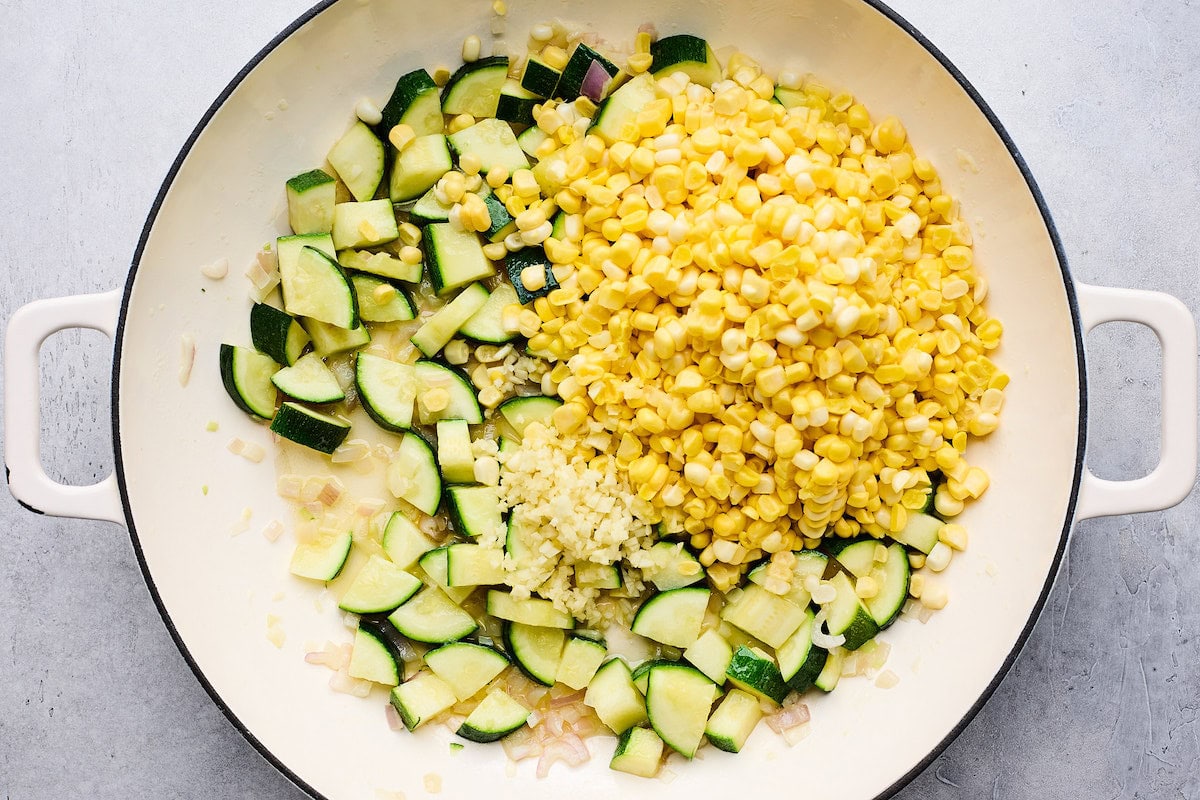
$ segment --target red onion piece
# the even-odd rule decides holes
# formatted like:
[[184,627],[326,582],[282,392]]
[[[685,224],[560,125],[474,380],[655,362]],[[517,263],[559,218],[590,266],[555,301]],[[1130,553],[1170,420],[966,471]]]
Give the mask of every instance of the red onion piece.
[[590,754],[583,740],[573,734],[568,734],[560,739],[547,745],[539,761],[536,774],[538,778],[545,778],[554,762],[562,761],[573,767],[584,763],[589,760]]
[[612,79],[604,67],[599,61],[593,60],[587,69],[581,85],[581,94],[596,102],[600,101],[604,98],[607,89]]
[[385,705],[385,715],[389,728],[393,731],[398,732],[405,729],[400,715],[392,705],[389,703]]
[[778,711],[766,717],[765,721],[772,730],[778,734],[808,722],[811,718],[809,710],[806,704],[798,702],[782,708]]

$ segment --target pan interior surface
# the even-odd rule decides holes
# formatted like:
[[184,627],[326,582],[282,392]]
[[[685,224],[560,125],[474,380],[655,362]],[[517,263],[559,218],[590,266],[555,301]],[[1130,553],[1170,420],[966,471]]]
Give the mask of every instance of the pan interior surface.
[[[116,441],[131,529],[153,591],[189,660],[227,712],[268,757],[313,794],[336,799],[374,797],[376,790],[422,793],[425,775],[438,774],[448,798],[495,792],[499,780],[511,796],[607,798],[618,792],[650,790],[663,799],[801,787],[813,797],[870,798],[886,793],[954,732],[1002,671],[1043,599],[1069,520],[1079,462],[1081,380],[1071,299],[1050,229],[1035,194],[1001,134],[958,80],[925,46],[884,12],[861,0],[763,0],[656,4],[652,17],[636,0],[569,6],[559,2],[509,1],[510,42],[536,22],[558,16],[615,41],[631,39],[640,24],[653,21],[661,35],[684,31],[751,53],[773,72],[789,69],[851,92],[878,118],[891,113],[902,118],[919,153],[933,161],[974,231],[976,256],[990,283],[989,310],[1005,324],[1004,341],[995,358],[1011,377],[1001,430],[970,448],[970,459],[990,472],[992,488],[960,519],[970,531],[970,545],[943,575],[951,603],[926,623],[902,621],[884,634],[900,684],[886,691],[864,677],[846,681],[830,696],[807,696],[813,718],[810,736],[792,748],[762,725],[740,756],[710,750],[692,764],[672,758],[673,781],[644,782],[607,769],[612,739],[592,741],[593,760],[583,768],[554,767],[547,779],[537,781],[531,761],[511,770],[500,747],[471,746],[454,755],[447,730],[392,733],[385,724],[383,691],[366,701],[329,690],[329,671],[304,663],[305,651],[351,638],[329,592],[288,575],[289,536],[273,543],[260,533],[274,519],[290,524],[292,513],[276,495],[272,457],[256,465],[225,450],[234,436],[271,448],[269,432],[233,407],[221,387],[216,360],[220,342],[248,345],[249,285],[241,273],[263,246],[287,231],[284,180],[321,164],[329,147],[352,121],[354,103],[365,95],[382,105],[398,75],[420,66],[458,63],[462,38],[474,33],[489,41],[489,3],[344,2],[322,9],[280,41],[229,91],[169,180],[134,266],[118,349]],[[196,365],[186,388],[176,379],[181,337],[186,334],[197,341]],[[220,256],[233,264],[229,277],[217,283],[202,276],[198,267]],[[280,647],[268,639],[268,620],[286,636]]]

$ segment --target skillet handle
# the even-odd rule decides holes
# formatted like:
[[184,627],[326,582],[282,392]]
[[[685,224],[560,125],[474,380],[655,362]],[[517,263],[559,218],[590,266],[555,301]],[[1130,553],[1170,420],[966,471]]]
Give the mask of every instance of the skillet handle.
[[1076,284],[1084,333],[1107,322],[1126,321],[1145,325],[1153,330],[1161,343],[1163,356],[1161,454],[1159,463],[1150,474],[1134,480],[1112,481],[1098,478],[1084,466],[1077,515],[1080,519],[1136,513],[1165,509],[1178,504],[1191,492],[1197,477],[1197,421],[1198,413],[1197,360],[1198,355],[1196,324],[1188,308],[1178,299],[1164,293]]
[[115,290],[110,292],[35,301],[17,310],[8,323],[5,341],[4,383],[5,469],[10,491],[20,504],[37,513],[111,521],[123,524],[125,519],[115,476],[110,474],[98,483],[86,486],[69,486],[54,481],[45,473],[40,455],[39,351],[46,338],[58,331],[71,328],[96,329],[111,338],[115,337],[122,292]]

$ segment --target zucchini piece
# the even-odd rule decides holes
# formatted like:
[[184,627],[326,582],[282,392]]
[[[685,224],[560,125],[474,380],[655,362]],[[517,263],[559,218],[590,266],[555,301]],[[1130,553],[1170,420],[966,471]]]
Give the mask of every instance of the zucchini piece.
[[705,729],[705,735],[714,746],[723,751],[735,753],[739,752],[763,715],[757,697],[736,688],[727,693],[709,719]]
[[390,702],[397,711],[407,729],[413,731],[434,717],[455,705],[457,699],[451,687],[431,672],[423,670],[411,679],[392,689],[390,695]]
[[492,56],[463,64],[450,78],[442,92],[441,99],[442,112],[449,115],[469,114],[477,119],[492,117],[496,115],[498,98],[502,87],[507,77],[509,61],[507,56]]
[[366,325],[360,324],[350,330],[313,319],[307,318],[300,321],[302,326],[311,339],[315,353],[322,358],[359,349],[372,341]]
[[498,741],[524,725],[529,717],[529,710],[499,688],[493,688],[462,723],[457,733],[468,741],[477,741],[481,742]]
[[503,627],[503,634],[505,646],[521,670],[533,680],[547,686],[554,686],[561,664],[567,635],[561,628],[529,625],[516,622],[506,622]]
[[536,154],[539,146],[549,137],[546,133],[536,126],[531,126],[520,133],[517,137],[517,141],[523,152],[531,158],[537,158]]
[[489,214],[490,224],[488,230],[483,232],[483,236],[493,243],[501,241],[510,234],[517,231],[515,220],[501,201],[492,192],[488,192],[482,195],[484,202]]
[[573,634],[567,640],[555,676],[554,680],[576,690],[580,690],[586,688],[604,661],[607,654],[607,650],[604,642]]
[[[505,118],[484,118],[475,124],[451,134],[447,138],[451,148],[458,158],[468,153],[477,157],[481,164],[480,174],[485,174],[496,167],[502,167],[511,175],[519,169],[526,169],[530,167],[528,159],[516,141],[516,136]],[[532,104],[528,108],[530,120],[532,122]]]
[[410,264],[402,261],[393,254],[386,252],[375,252],[346,249],[338,252],[337,258],[340,264],[345,268],[390,280],[398,280],[410,283],[420,283],[423,269],[422,263]]
[[333,258],[313,247],[303,246],[294,260],[280,261],[280,287],[286,312],[292,315],[308,317],[344,329],[352,329],[358,326],[357,298],[346,274]]
[[422,225],[437,222],[448,222],[452,206],[448,206],[441,203],[436,196],[435,188],[429,188],[412,206],[408,211],[411,223]]
[[585,78],[591,70],[599,69],[608,75],[608,79],[600,91],[589,98],[595,102],[600,102],[607,96],[613,84],[613,80],[620,71],[618,67],[595,50],[582,42],[578,42],[572,52],[563,70],[553,96],[571,102],[581,95]]
[[398,568],[408,570],[424,555],[436,547],[436,543],[425,534],[403,513],[398,511],[392,513],[384,529],[381,545],[386,555]]
[[443,420],[436,423],[437,457],[444,482],[450,484],[465,484],[474,482],[474,460],[469,424],[464,420]]
[[623,584],[623,578],[619,566],[615,564],[601,564],[589,562],[575,564],[575,583],[581,588],[607,589],[611,590],[620,588]]
[[245,412],[260,418],[269,420],[274,416],[277,393],[271,377],[279,370],[279,365],[269,356],[251,349],[222,343],[219,354],[219,368],[224,387],[235,404]]
[[437,547],[421,555],[418,562],[421,568],[432,581],[452,600],[457,604],[461,605],[466,598],[471,595],[475,587],[452,587],[448,586],[447,546]]
[[355,274],[350,277],[359,305],[359,318],[365,322],[391,322],[413,320],[416,316],[416,307],[406,291],[383,279],[363,274]]
[[497,741],[514,732],[525,725],[530,713],[529,709],[497,687],[490,691],[458,729],[457,735],[470,741],[484,743]]
[[502,553],[498,550],[487,549],[474,543],[457,543],[449,546],[446,553],[447,563],[447,583],[452,587],[471,587],[483,585],[498,585],[504,583],[505,573],[502,561]]
[[350,422],[312,410],[291,402],[284,401],[272,421],[270,429],[281,436],[311,449],[328,454],[332,453],[344,441],[350,430]]
[[774,660],[766,653],[756,648],[747,647],[743,645],[736,650],[726,671],[726,679],[736,687],[777,704],[781,704],[788,694],[789,690]]
[[478,235],[470,231],[456,229],[449,223],[431,223],[425,229],[424,235],[430,277],[434,290],[439,296],[459,288],[495,275],[495,269],[485,256]]
[[683,657],[717,684],[723,683],[733,655],[733,647],[715,630],[707,630],[695,642],[684,651]]
[[523,69],[519,84],[522,88],[538,97],[549,98],[553,96],[562,73],[547,64],[540,56],[531,54],[527,59]]
[[529,425],[535,422],[547,427],[552,425],[551,419],[555,410],[563,405],[562,399],[545,396],[537,395],[512,398],[503,402],[497,407],[497,411],[520,437]]
[[704,572],[698,559],[680,543],[658,542],[650,548],[650,555],[654,563],[653,567],[642,569],[643,578],[650,581],[662,592],[691,585],[704,579]]
[[395,657],[388,646],[378,634],[360,625],[356,631],[351,657],[348,667],[348,673],[350,677],[367,680],[387,686],[397,686],[400,682],[400,670]]
[[824,666],[813,682],[814,686],[825,692],[832,692],[836,687],[839,681],[845,656],[845,651],[839,647],[828,652],[828,657]]
[[331,236],[336,249],[374,247],[396,240],[399,235],[398,226],[392,204],[387,198],[362,202],[350,202],[336,204],[334,210],[334,222]]
[[514,340],[517,335],[516,331],[506,331],[502,322],[503,310],[510,305],[519,303],[515,290],[507,283],[500,283],[491,293],[482,307],[463,324],[459,327],[458,332],[474,341],[499,345]]
[[567,216],[566,212],[560,210],[555,215],[552,221],[551,237],[561,240],[566,240],[566,231],[565,229]]
[[250,314],[250,327],[252,343],[257,350],[269,356],[277,363],[289,366],[295,364],[311,340],[298,321],[285,312],[265,303],[256,303],[252,308]]
[[710,590],[700,587],[686,587],[658,593],[645,601],[635,615],[631,628],[634,633],[664,644],[681,648],[688,648],[698,639],[710,596]]
[[518,566],[522,565],[532,552],[528,543],[528,536],[524,534],[524,528],[517,521],[516,513],[510,513],[508,517],[505,542],[505,549],[506,555],[510,556]]
[[773,100],[788,109],[804,106],[806,105],[806,96],[800,89],[791,89],[780,86],[776,86]]
[[427,357],[435,356],[451,340],[461,327],[485,305],[490,295],[486,288],[480,283],[473,283],[461,291],[457,296],[428,318],[409,340]]
[[823,668],[828,654],[826,650],[811,643],[814,623],[814,615],[811,609],[806,609],[804,621],[788,641],[776,649],[776,656],[782,677],[794,691],[802,692],[808,689]]
[[411,430],[404,433],[392,459],[387,468],[386,477],[388,487],[394,496],[406,501],[425,514],[432,515],[436,513],[440,504],[442,486],[440,474],[433,448],[422,436]]
[[805,610],[751,582],[735,600],[726,602],[720,613],[722,619],[774,648],[780,647],[800,626],[805,618]]
[[390,612],[411,598],[422,586],[421,581],[382,556],[373,554],[359,571],[339,603],[339,609],[358,614],[374,614]]
[[518,80],[510,78],[505,81],[498,98],[496,114],[497,119],[516,125],[532,125],[534,121],[534,107],[544,99],[523,88]]
[[293,366],[282,368],[272,376],[271,381],[277,389],[295,400],[317,404],[333,403],[345,399],[345,394],[336,377],[322,359],[313,352],[300,358]]
[[532,597],[521,599],[515,598],[507,592],[492,589],[487,594],[487,613],[497,618],[530,626],[569,629],[574,628],[574,621],[567,613],[557,609],[551,601],[536,597]]
[[395,157],[392,167],[389,185],[389,196],[392,203],[405,203],[416,199],[431,189],[441,177],[452,169],[453,164],[445,136],[441,132],[417,137]]
[[418,69],[400,76],[388,101],[381,110],[382,119],[377,129],[380,138],[386,140],[392,128],[401,123],[409,125],[418,137],[426,135],[441,133],[445,128],[438,88],[426,69]]
[[385,429],[396,431],[405,431],[411,427],[415,401],[418,389],[416,371],[414,365],[398,363],[382,357],[360,352],[356,358],[355,378],[358,396],[364,409],[375,422]]
[[856,650],[876,635],[880,631],[879,626],[856,592],[854,584],[846,573],[839,572],[829,580],[836,590],[835,598],[824,606],[827,613],[826,625],[831,635],[845,635],[844,647],[848,650]]
[[938,532],[945,523],[933,515],[910,511],[907,516],[907,521],[903,530],[892,536],[895,540],[928,555],[939,541]]
[[441,644],[456,641],[473,633],[478,626],[473,618],[437,587],[426,586],[414,597],[399,607],[388,616],[388,620],[401,634],[415,641],[433,644]]
[[462,371],[439,362],[420,360],[415,363],[415,370],[418,386],[418,397],[424,396],[430,389],[441,388],[449,393],[449,402],[445,408],[435,412],[429,410],[418,401],[417,405],[418,419],[423,424],[430,424],[443,419],[462,419],[471,424],[480,424],[483,420],[483,415],[477,399],[474,387],[470,380]]
[[648,717],[645,700],[634,684],[630,668],[622,658],[616,657],[604,663],[589,683],[583,702],[593,709],[602,722],[615,733],[620,734],[632,727],[646,721]]
[[357,202],[369,201],[373,198],[382,180],[385,167],[385,149],[383,143],[364,122],[358,121],[334,144],[326,158]]
[[334,204],[336,203],[336,180],[321,169],[315,169],[290,178],[286,183],[286,191],[289,225],[295,234],[328,233],[332,230]]
[[704,39],[688,34],[678,34],[659,39],[651,44],[652,72],[657,77],[664,77],[679,72],[684,72],[692,82],[710,89],[716,83],[722,80],[722,70],[712,49]]
[[462,536],[473,539],[500,531],[503,527],[502,510],[496,487],[490,486],[451,486],[446,491],[446,498],[450,521],[453,529]]
[[[508,254],[505,259],[505,270],[521,304],[528,304],[540,297],[544,297],[559,286],[552,270],[552,265],[541,245],[526,247]],[[545,285],[541,288],[534,290],[527,289],[521,279],[522,270],[531,267],[541,266],[545,272]]]
[[425,663],[434,673],[451,687],[459,701],[465,701],[474,696],[509,666],[509,660],[501,653],[490,647],[468,642],[454,642],[427,652],[424,656]]
[[291,574],[304,578],[328,582],[334,580],[341,571],[348,557],[352,542],[352,535],[348,532],[322,535],[313,541],[299,544],[294,550],[289,567]]
[[881,630],[892,624],[899,615],[908,596],[911,573],[911,566],[904,546],[894,542],[888,549],[887,561],[876,565],[870,574],[879,588],[875,596],[867,599],[864,604]]
[[657,99],[657,88],[654,78],[648,73],[642,73],[628,81],[613,92],[597,112],[590,130],[598,134],[610,145],[620,141],[635,143],[640,139],[636,119],[641,109]]
[[336,257],[336,250],[333,244],[332,236],[328,233],[313,233],[280,237],[276,238],[276,254],[277,264],[280,274],[295,268],[295,261],[304,247],[312,247],[320,251],[332,259]]
[[659,663],[650,668],[646,703],[647,713],[652,727],[664,742],[686,758],[693,758],[703,738],[711,707],[716,697],[717,687],[710,679],[692,667],[677,663]]
[[653,777],[659,772],[664,746],[662,739],[651,728],[633,727],[628,729],[619,736],[617,745],[610,763],[610,769],[645,778]]

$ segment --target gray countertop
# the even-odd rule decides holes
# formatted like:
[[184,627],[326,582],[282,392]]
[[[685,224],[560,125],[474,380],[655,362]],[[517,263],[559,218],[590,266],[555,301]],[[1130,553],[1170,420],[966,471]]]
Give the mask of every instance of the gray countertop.
[[[0,318],[36,298],[111,289],[121,283],[160,180],[196,121],[233,75],[267,40],[308,7],[308,0],[112,2],[0,0],[0,175],[11,182],[0,228]],[[1164,290],[1200,312],[1196,217],[1200,209],[1200,4],[1189,0],[957,0],[898,0],[892,4],[955,62],[1001,117],[1041,184],[1077,279],[1093,283]],[[1053,595],[1015,667],[964,733],[899,798],[1200,798],[1200,605],[1200,501],[1195,494],[1171,511],[1084,522],[1077,527]],[[0,794],[7,800],[62,798],[247,797],[298,800],[304,795],[263,760],[218,711],[179,655],[151,602],[125,532],[116,525],[33,516],[0,494]],[[1154,335],[1133,325],[1112,325],[1090,336],[1089,374],[1093,395],[1089,465],[1104,478],[1131,477],[1148,471],[1157,460],[1159,367]],[[99,335],[71,331],[53,337],[42,356],[44,458],[52,475],[88,483],[112,467],[108,396],[110,344]]]

